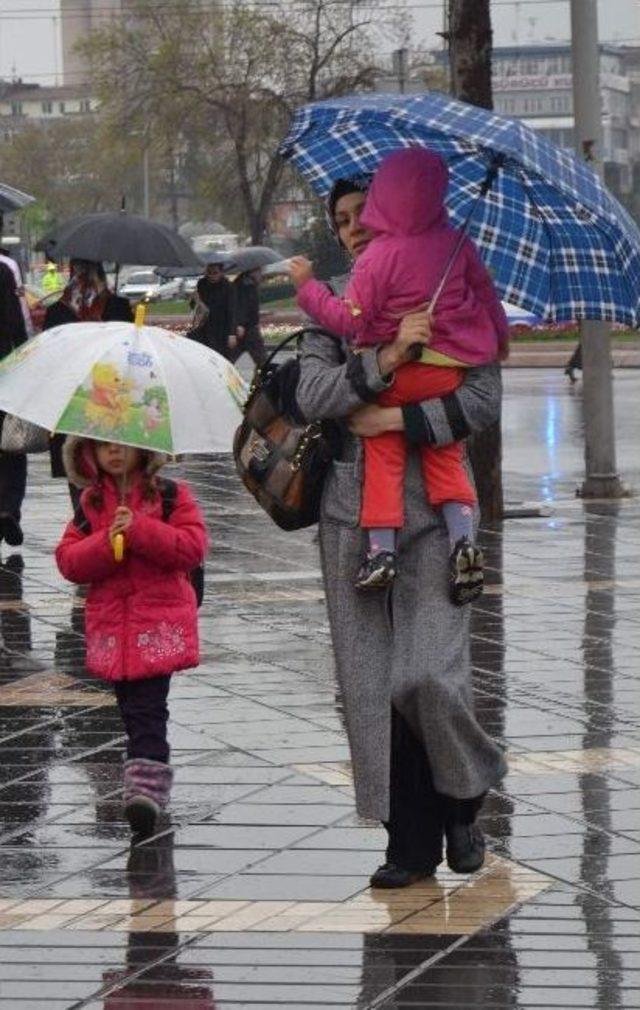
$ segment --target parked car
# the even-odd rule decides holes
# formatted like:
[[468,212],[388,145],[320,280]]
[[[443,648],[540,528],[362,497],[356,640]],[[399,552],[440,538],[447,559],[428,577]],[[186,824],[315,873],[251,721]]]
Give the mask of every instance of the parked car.
[[150,270],[131,272],[126,281],[119,289],[119,294],[134,301],[144,300],[150,302],[178,299],[184,297],[183,284],[183,279],[178,277],[170,279],[164,278]]

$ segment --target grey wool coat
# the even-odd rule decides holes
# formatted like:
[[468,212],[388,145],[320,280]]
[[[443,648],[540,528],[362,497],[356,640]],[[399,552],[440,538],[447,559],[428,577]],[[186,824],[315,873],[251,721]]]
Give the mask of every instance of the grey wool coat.
[[[362,469],[361,441],[348,433],[345,425],[341,457],[333,462],[323,493],[320,524],[320,549],[337,676],[342,695],[354,774],[358,814],[366,818],[388,820],[392,704],[401,712],[427,750],[437,791],[459,799],[476,797],[498,782],[507,770],[502,751],[477,723],[473,705],[470,664],[470,609],[449,603],[447,578],[448,538],[442,517],[427,503],[416,451],[409,453],[405,485],[405,525],[398,538],[398,576],[389,592],[361,593],[352,585],[366,549],[365,535],[359,527]],[[375,348],[355,354],[320,332],[309,332],[304,341],[297,397],[301,412],[309,419],[343,419],[366,402],[374,402],[387,383],[379,373]],[[497,366],[469,369],[465,382],[448,402],[433,400],[420,404],[418,421],[437,445],[457,440],[463,431],[481,430],[498,417],[502,384]]]

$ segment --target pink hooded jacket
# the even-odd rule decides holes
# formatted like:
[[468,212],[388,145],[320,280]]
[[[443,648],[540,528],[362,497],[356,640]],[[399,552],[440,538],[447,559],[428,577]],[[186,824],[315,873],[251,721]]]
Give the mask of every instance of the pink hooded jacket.
[[[375,236],[357,260],[343,298],[335,297],[320,280],[308,280],[298,291],[298,305],[327,330],[352,339],[359,346],[374,345],[395,339],[401,317],[425,305],[435,292],[460,233],[449,225],[444,201],[448,185],[448,168],[439,156],[421,147],[399,150],[386,157],[375,174],[360,220]],[[464,241],[435,307],[430,348],[469,366],[495,361],[500,348],[506,348],[509,335],[507,319],[488,272],[470,239]]]
[[[86,665],[90,673],[107,680],[138,679],[172,673],[199,664],[199,649],[196,596],[187,574],[203,560],[208,544],[202,515],[187,486],[179,482],[174,506],[168,521],[163,521],[161,496],[145,500],[139,479],[132,486],[125,502],[135,514],[127,535],[124,561],[115,562],[108,532],[120,499],[119,490],[109,476],[98,483],[98,472],[89,440],[72,437],[66,440],[64,451],[65,468],[71,481],[86,488],[80,502],[92,532],[83,531],[71,520],[55,552],[60,573],[71,582],[90,585],[85,607]],[[159,454],[151,454],[147,472],[151,473],[166,459]],[[93,503],[89,488],[100,489],[103,501],[102,508]]]

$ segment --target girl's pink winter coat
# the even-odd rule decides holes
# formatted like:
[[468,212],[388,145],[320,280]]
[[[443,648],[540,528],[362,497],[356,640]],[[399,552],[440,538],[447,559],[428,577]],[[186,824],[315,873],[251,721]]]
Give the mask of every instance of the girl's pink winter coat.
[[[99,483],[104,507],[95,507],[90,489],[83,490],[80,502],[92,531],[85,533],[71,520],[56,550],[56,559],[60,572],[70,582],[90,585],[85,611],[87,670],[108,681],[153,677],[196,666],[199,661],[199,649],[196,596],[187,574],[203,560],[207,546],[207,537],[202,515],[188,487],[179,482],[175,503],[168,521],[162,519],[162,503],[159,495],[150,500],[145,499],[139,478],[131,488],[125,503],[134,511],[134,520],[126,535],[126,552],[123,562],[115,562],[108,532],[120,499],[119,490],[108,476]],[[78,475],[85,484],[89,478],[96,488],[97,472],[90,473],[92,453],[86,440],[71,438],[65,445],[65,463],[73,456],[76,473],[66,470],[72,480]]]
[[[343,298],[337,298],[318,280],[307,281],[298,292],[298,305],[327,330],[351,338],[359,347],[388,342],[396,336],[401,317],[426,305],[434,294],[460,233],[449,225],[444,201],[448,185],[448,171],[443,159],[427,150],[415,148],[394,152],[385,159],[375,174],[360,220],[375,236],[358,258]],[[470,239],[465,239],[435,309],[430,347],[466,365],[490,363],[505,354],[509,333],[507,319],[488,272]]]

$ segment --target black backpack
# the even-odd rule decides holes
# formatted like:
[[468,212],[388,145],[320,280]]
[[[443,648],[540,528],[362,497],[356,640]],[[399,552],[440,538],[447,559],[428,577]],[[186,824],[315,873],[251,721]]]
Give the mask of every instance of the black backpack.
[[[162,504],[162,520],[167,523],[174,509],[177,495],[178,486],[176,482],[168,478],[158,478],[157,483],[157,489],[160,495]],[[204,564],[202,563],[191,570],[188,575],[196,594],[197,607],[201,606],[204,596]],[[74,524],[79,531],[87,534],[92,532],[91,525],[80,505],[74,516]]]

